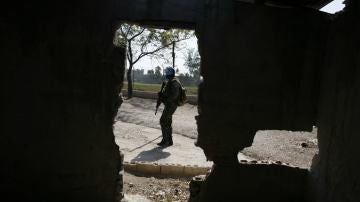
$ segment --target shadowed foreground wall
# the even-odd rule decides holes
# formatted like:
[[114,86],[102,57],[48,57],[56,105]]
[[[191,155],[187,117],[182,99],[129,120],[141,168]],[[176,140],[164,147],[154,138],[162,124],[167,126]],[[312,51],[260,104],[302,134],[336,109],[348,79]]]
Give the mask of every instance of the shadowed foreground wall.
[[313,182],[316,188],[317,197],[317,201],[326,202],[350,202],[360,201],[360,138],[360,37],[360,5],[358,1],[350,1],[346,11],[337,15],[333,22],[329,33],[322,79],[322,84],[320,93],[318,134],[319,146],[319,156],[314,158],[312,167]]
[[20,2],[16,5],[4,6],[6,10],[0,14],[1,92],[2,108],[1,112],[2,122],[0,129],[1,166],[0,171],[1,180],[0,189],[1,201],[25,201],[29,200],[42,201],[113,201],[121,196],[120,192],[122,184],[119,174],[121,167],[119,148],[115,143],[112,129],[113,119],[121,102],[118,96],[122,82],[124,67],[124,49],[113,47],[113,36],[116,29],[112,8],[114,1],[78,1],[69,3],[59,2]]
[[302,202],[306,200],[308,171],[284,165],[269,164],[238,164],[237,153],[252,144],[256,131],[273,129],[311,131],[316,119],[319,83],[324,51],[328,21],[326,16],[316,10],[301,8],[279,8],[228,1],[213,1],[205,4],[201,17],[202,21],[197,26],[196,33],[199,39],[199,47],[202,60],[201,67],[204,80],[199,89],[199,115],[197,119],[199,135],[197,143],[204,151],[207,158],[214,161],[215,165],[211,173],[205,180],[198,195],[193,194],[192,201],[293,201]]
[[212,4],[205,4],[201,23],[199,23],[196,32],[199,39],[199,47],[202,60],[202,75],[204,79],[199,91],[198,144],[204,151],[208,158],[215,161],[220,160],[227,156],[234,156],[245,147],[251,146],[256,131],[274,129],[311,131],[315,123],[318,89],[326,36],[326,28],[328,23],[326,16],[315,10],[300,8],[278,8],[227,1],[219,1]]
[[[359,78],[359,15],[360,7],[358,2],[352,1],[345,13],[329,18],[315,10],[300,8],[273,8],[235,3],[231,1],[213,1],[204,5],[203,21],[196,26],[202,60],[202,74],[205,81],[200,85],[198,127],[199,133],[197,145],[201,147],[208,158],[214,161],[216,165],[210,175],[205,178],[198,196],[193,197],[194,201],[220,201],[224,200],[249,201],[310,201],[329,202],[360,201],[360,176],[358,170],[360,165],[359,112]],[[251,145],[256,129],[309,130],[312,125],[318,125],[319,155],[315,157],[309,180],[305,176],[299,177],[304,180],[285,182],[290,190],[286,190],[281,194],[262,194],[266,191],[277,193],[284,183],[282,179],[287,176],[296,179],[296,170],[288,168],[290,172],[276,172],[271,169],[261,169],[267,165],[252,166],[251,172],[246,170],[247,175],[240,178],[238,172],[244,172],[244,165],[235,163],[237,152]],[[296,184],[306,189],[295,189],[299,192],[291,192],[291,186]],[[248,190],[252,180],[257,181],[256,186]],[[277,176],[270,182],[268,176]],[[288,198],[287,193],[297,198]],[[280,188],[273,191],[268,190],[275,187]]]
[[[140,16],[116,13],[128,5],[139,6],[124,0],[88,1],[80,0],[69,3],[60,2],[20,1],[0,8],[1,98],[0,156],[1,200],[26,201],[32,199],[39,201],[117,201],[121,196],[122,179],[119,173],[121,169],[121,158],[112,133],[113,118],[121,102],[118,96],[122,82],[125,58],[124,49],[113,47],[112,42],[117,17],[146,24],[163,26],[196,27],[202,61],[202,73],[204,80],[200,87],[198,124],[199,134],[197,145],[201,147],[208,158],[216,163],[214,169],[205,181],[205,188],[196,200],[205,201],[260,201],[305,201],[309,188],[313,188],[310,198],[322,202],[335,202],[360,201],[359,191],[360,175],[358,171],[360,159],[359,118],[360,89],[359,60],[359,1],[351,1],[348,11],[330,21],[327,17],[317,11],[302,7],[288,8],[273,8],[227,0],[198,1],[199,5],[181,3],[181,8],[191,8],[182,19],[179,10],[170,13],[160,12],[163,5],[170,6],[165,0],[154,6],[150,1],[137,1],[154,10],[143,9],[135,10],[144,13]],[[309,172],[284,165],[238,165],[236,153],[251,145],[256,131],[263,129],[310,130],[314,124],[319,126],[319,156],[315,157],[311,173],[311,186],[307,187]]]

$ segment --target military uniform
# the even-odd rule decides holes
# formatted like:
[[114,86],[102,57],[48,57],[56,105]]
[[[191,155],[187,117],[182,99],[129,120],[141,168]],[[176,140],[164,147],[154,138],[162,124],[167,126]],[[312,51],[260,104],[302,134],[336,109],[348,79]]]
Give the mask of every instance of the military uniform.
[[164,110],[160,119],[160,122],[162,133],[163,138],[162,143],[166,142],[169,146],[173,144],[172,139],[172,116],[176,110],[178,106],[181,85],[179,81],[176,77],[172,77],[174,78],[169,79],[164,88],[163,95],[162,93],[161,100],[165,106]]

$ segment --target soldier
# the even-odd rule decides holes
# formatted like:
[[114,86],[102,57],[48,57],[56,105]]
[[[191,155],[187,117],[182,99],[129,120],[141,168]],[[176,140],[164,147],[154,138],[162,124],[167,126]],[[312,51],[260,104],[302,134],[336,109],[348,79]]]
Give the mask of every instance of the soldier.
[[165,70],[165,74],[167,82],[165,84],[164,91],[159,93],[159,97],[161,101],[164,105],[165,106],[164,110],[160,119],[160,123],[162,132],[162,139],[160,143],[158,143],[159,146],[163,146],[165,147],[173,145],[172,134],[172,116],[176,110],[178,106],[181,87],[181,83],[179,81],[175,76],[175,70],[171,67],[167,67]]

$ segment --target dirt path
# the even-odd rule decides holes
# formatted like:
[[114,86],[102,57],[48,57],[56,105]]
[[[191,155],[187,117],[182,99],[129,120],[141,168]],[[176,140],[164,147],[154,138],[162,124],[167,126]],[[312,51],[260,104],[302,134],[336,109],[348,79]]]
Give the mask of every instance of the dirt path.
[[279,161],[292,164],[292,165],[300,167],[309,169],[311,165],[313,156],[318,153],[317,138],[317,133],[315,128],[314,131],[310,133],[308,132],[302,132],[280,131],[276,130],[272,131],[260,131],[256,134],[252,147],[246,148],[243,152],[244,154],[258,160],[272,160]]
[[[121,106],[116,119],[127,123],[131,123],[152,128],[160,129],[159,119],[163,110],[163,105],[161,105],[156,116],[155,117],[155,112],[156,100],[136,98],[133,98],[129,100],[125,100]],[[196,122],[194,117],[198,114],[197,111],[197,106],[186,104],[184,106],[178,107],[173,117],[173,132],[191,138],[196,139],[197,135],[197,129]]]
[[[212,162],[206,161],[206,158],[202,150],[194,145],[195,140],[175,133],[173,135],[174,146],[163,148],[158,146],[157,144],[161,139],[161,132],[160,130],[130,123],[125,123],[119,120],[114,126],[114,131],[116,143],[120,146],[120,150],[124,153],[124,160],[128,162],[149,162],[163,164],[175,164],[208,167],[212,167]],[[238,159],[243,160],[251,160],[239,152]]]
[[[241,152],[245,155],[258,160],[267,160],[280,161],[304,168],[310,168],[311,162],[314,155],[318,152],[316,132],[316,128],[313,132],[301,132],[279,131],[259,131],[256,135],[252,146]],[[159,121],[163,108],[161,105],[157,117],[154,114],[156,100],[134,98],[124,101],[116,119],[124,123],[129,123],[139,125],[132,128],[140,128],[137,133],[146,134],[140,131],[151,131],[151,129],[160,129]],[[195,106],[186,104],[178,109],[174,115],[173,122],[174,133],[193,139],[196,139],[197,135],[197,126],[194,118],[197,114],[197,107]],[[121,138],[126,138],[125,133],[131,134],[125,131],[123,132],[119,132]],[[156,135],[160,135],[160,133],[155,131]],[[131,127],[126,129],[127,130],[131,131]]]
[[208,162],[202,150],[194,145],[195,140],[178,134],[173,134],[174,146],[163,148],[156,145],[161,139],[161,132],[159,129],[155,129],[129,123],[124,123],[119,121],[115,124],[114,131],[117,143],[120,147],[120,149],[124,154],[124,160],[128,162],[149,162],[161,164],[167,164],[194,165],[205,167],[212,167],[212,162]]

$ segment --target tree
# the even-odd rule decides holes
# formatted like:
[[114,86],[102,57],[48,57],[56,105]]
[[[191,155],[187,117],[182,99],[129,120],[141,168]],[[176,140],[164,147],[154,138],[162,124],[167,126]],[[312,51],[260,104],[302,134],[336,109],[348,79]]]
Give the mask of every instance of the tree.
[[149,75],[155,75],[154,70],[148,70],[147,73]]
[[161,69],[162,68],[158,66],[156,67],[155,68],[155,75],[159,76],[160,78],[162,76]]
[[201,59],[199,53],[193,49],[189,49],[187,53],[187,55],[185,59],[185,65],[189,71],[192,76],[193,76],[197,83],[200,81],[200,67]]
[[162,79],[162,74],[161,67],[157,66],[156,68],[155,66],[155,80],[157,81],[161,81]]
[[161,30],[141,27],[136,25],[122,24],[116,34],[115,40],[114,44],[119,45],[126,46],[127,50],[127,54],[126,54],[129,65],[127,73],[128,89],[128,98],[131,98],[133,94],[133,89],[132,80],[131,76],[134,65],[145,56],[163,57],[161,51],[169,47],[174,43],[182,41],[191,38],[190,31],[182,30]]

